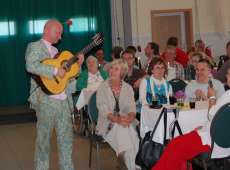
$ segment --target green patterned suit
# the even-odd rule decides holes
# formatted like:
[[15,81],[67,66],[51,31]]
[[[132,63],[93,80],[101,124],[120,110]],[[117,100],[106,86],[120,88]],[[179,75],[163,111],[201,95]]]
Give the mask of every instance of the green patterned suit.
[[[36,109],[37,121],[37,136],[36,140],[35,161],[35,170],[48,170],[49,168],[50,145],[50,141],[52,134],[54,128],[56,130],[59,153],[60,170],[73,170],[72,153],[73,131],[71,117],[71,112],[73,108],[72,99],[71,94],[75,91],[76,85],[75,80],[70,83],[65,91],[67,95],[67,99],[63,100],[54,99],[45,94],[38,85],[34,79],[31,79],[31,84],[30,95],[29,100],[32,108]],[[42,40],[38,40],[40,41],[30,43],[27,48],[26,53],[26,67],[27,71],[35,75],[41,75],[49,77],[52,77],[54,72],[54,67],[41,64],[41,61],[49,57],[50,55],[48,50],[46,46]]]

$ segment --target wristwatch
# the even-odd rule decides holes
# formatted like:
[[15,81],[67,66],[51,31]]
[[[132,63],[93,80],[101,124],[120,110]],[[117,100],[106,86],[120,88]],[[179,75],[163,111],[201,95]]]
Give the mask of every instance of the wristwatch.
[[216,96],[211,96],[210,95],[209,100],[216,100]]

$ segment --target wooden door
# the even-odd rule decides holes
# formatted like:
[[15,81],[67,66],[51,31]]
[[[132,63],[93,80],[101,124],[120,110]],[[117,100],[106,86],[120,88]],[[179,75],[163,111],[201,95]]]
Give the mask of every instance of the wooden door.
[[160,51],[163,52],[166,46],[168,38],[172,36],[177,37],[179,41],[179,47],[183,48],[185,50],[189,49],[191,46],[193,42],[192,21],[192,11],[189,9],[185,10],[166,10],[160,11],[162,10],[156,11],[152,11],[151,14],[152,34],[152,40],[160,45]]

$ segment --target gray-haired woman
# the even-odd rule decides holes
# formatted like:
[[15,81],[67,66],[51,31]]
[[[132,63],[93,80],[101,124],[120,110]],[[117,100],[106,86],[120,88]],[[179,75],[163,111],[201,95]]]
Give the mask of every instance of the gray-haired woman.
[[128,67],[126,63],[122,59],[117,59],[112,62],[110,66],[109,73],[109,79],[103,82],[100,86],[97,91],[97,105],[99,112],[99,116],[98,120],[97,129],[98,134],[102,135],[115,151],[118,157],[118,160],[123,160],[128,170],[136,170],[135,157],[138,150],[138,137],[133,124],[135,119],[136,110],[134,98],[134,93],[132,88],[130,85],[123,81],[123,79],[127,73]]

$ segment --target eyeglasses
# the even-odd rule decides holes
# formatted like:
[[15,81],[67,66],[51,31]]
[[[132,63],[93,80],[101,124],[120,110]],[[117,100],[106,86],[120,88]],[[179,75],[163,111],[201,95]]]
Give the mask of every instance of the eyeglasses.
[[161,70],[165,70],[165,67],[156,66],[155,68],[154,66],[154,69]]

